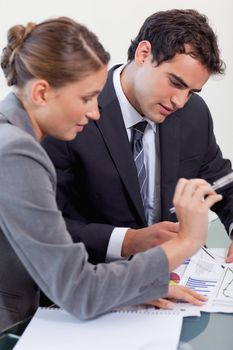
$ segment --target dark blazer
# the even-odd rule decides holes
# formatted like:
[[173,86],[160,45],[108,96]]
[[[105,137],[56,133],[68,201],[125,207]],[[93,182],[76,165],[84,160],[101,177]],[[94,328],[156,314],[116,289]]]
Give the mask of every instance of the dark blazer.
[[[110,236],[114,227],[126,227],[139,228],[146,225],[139,189],[136,170],[130,146],[125,128],[119,103],[114,90],[112,78],[114,67],[109,73],[107,82],[99,98],[100,120],[96,122],[90,122],[74,141],[68,142],[63,142],[48,138],[43,143],[56,168],[58,177],[58,204],[61,209],[66,220],[67,226],[74,240],[84,242],[89,253],[91,262],[104,262]],[[211,183],[218,178],[231,171],[230,161],[223,158],[214,136],[212,119],[207,106],[200,96],[194,94],[184,107],[171,115],[159,126],[161,171],[161,220],[176,220],[175,215],[170,214],[169,209],[172,205],[172,200],[176,183],[180,177],[191,178],[200,177],[205,179]],[[217,212],[227,229],[233,220],[233,185],[224,195],[224,200],[212,209]]]

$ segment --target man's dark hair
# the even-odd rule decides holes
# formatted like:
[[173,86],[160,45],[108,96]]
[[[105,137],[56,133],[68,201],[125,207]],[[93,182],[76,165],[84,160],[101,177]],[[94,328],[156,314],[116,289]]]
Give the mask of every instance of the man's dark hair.
[[[217,42],[217,38],[214,32],[210,26],[207,17],[192,9],[183,10],[177,9],[157,12],[147,18],[141,28],[136,38],[130,42],[131,44],[128,50],[128,62],[134,61],[135,52],[139,43],[144,40],[150,41],[153,59],[158,65],[173,58],[178,53],[187,53],[201,62],[208,70],[212,74],[223,74],[225,69],[225,64],[220,58],[220,53]],[[190,49],[187,50],[187,45],[190,45]]]

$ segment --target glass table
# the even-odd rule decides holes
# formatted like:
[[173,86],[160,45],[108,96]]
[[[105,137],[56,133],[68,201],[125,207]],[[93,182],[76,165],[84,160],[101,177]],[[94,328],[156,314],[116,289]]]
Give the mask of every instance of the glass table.
[[[225,350],[233,349],[233,314],[209,313],[201,313],[201,317],[186,317],[183,321],[179,350],[200,350],[208,348],[212,350],[218,349]],[[209,223],[209,233],[207,243],[207,247],[212,248],[218,247],[219,248],[227,248],[231,242],[224,228],[219,219],[216,219]]]
[[[201,317],[188,317],[184,318],[179,346],[177,350],[200,350],[208,348],[212,350],[218,349],[225,350],[233,349],[233,314],[224,314],[218,313],[216,314],[202,313]],[[19,338],[30,321],[30,317],[24,321],[20,322],[9,328],[0,334],[0,350],[11,350],[17,342]],[[209,224],[209,235],[207,243],[207,247],[228,247],[230,242],[223,226],[217,218]]]

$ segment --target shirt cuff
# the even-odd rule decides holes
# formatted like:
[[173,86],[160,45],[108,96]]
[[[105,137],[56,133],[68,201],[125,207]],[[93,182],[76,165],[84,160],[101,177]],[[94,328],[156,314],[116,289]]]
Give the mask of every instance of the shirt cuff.
[[229,235],[230,239],[232,239],[233,241],[233,223],[232,223],[229,228]]
[[106,258],[106,262],[110,262],[116,260],[123,259],[121,260],[126,260],[127,258],[121,256],[122,244],[126,233],[129,228],[118,227],[113,230],[110,238],[107,250]]

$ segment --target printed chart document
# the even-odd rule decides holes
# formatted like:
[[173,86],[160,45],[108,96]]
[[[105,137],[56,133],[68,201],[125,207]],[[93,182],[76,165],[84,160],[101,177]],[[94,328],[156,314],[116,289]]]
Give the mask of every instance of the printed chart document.
[[122,310],[112,312],[98,318],[88,321],[80,321],[63,310],[57,309],[39,308],[13,350],[45,350],[49,349],[64,350],[110,350],[144,350],[151,349],[176,350],[178,346],[182,324],[182,316],[177,312],[167,310],[167,314],[161,314],[159,310],[136,310],[138,311]]
[[176,303],[181,307],[188,309],[198,308],[199,310],[209,312],[216,312],[233,313],[233,264],[226,264],[224,259],[225,253],[224,249],[218,249],[209,249],[208,251],[214,258],[214,259],[202,250],[192,257],[186,267],[182,275],[179,283],[188,287],[208,297],[208,301],[201,307],[196,307],[189,304],[181,303]]
[[[173,310],[179,311],[182,315],[183,317],[194,316],[201,316],[201,313],[198,307],[193,307],[193,305],[185,302],[173,302]],[[182,277],[184,274],[187,267],[190,262],[190,259],[187,259],[187,260],[172,272],[170,274],[170,283],[175,284],[180,284]],[[161,312],[163,311],[162,309]]]

